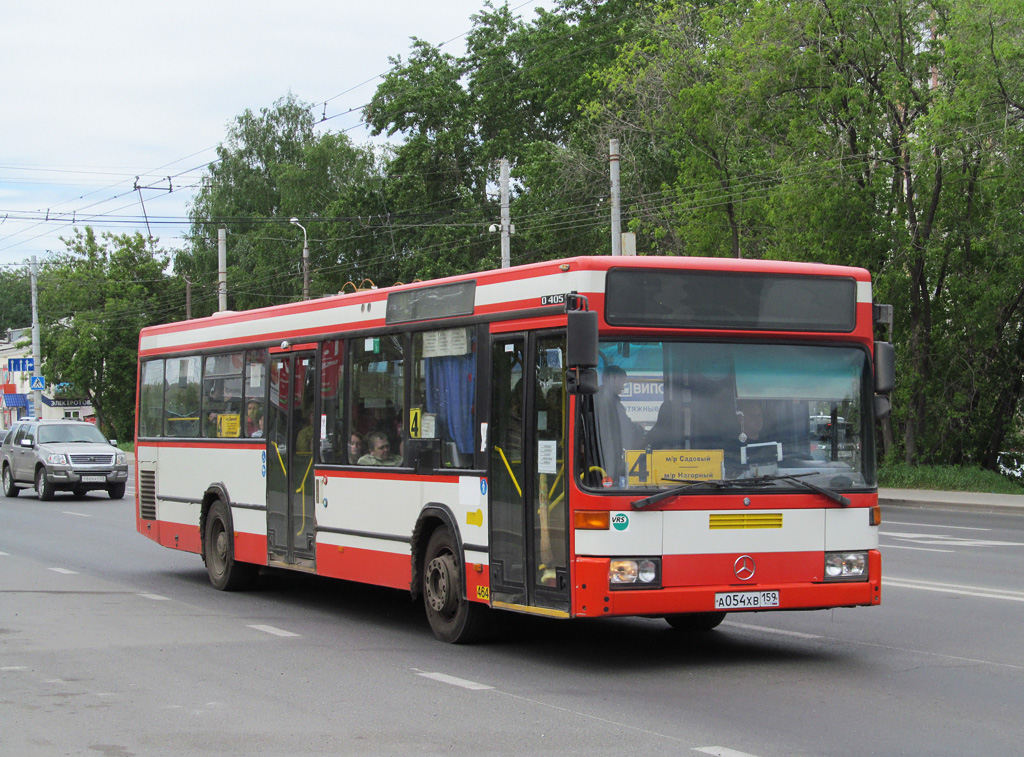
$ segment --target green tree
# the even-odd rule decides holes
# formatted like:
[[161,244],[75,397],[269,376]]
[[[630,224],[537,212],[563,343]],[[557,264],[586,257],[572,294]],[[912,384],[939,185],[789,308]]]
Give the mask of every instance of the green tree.
[[9,268],[0,268],[0,333],[12,328],[23,328],[31,324],[31,292],[29,268],[27,265]]
[[39,304],[41,328],[42,373],[49,384],[68,384],[70,393],[88,398],[95,409],[102,430],[124,441],[133,438],[139,331],[147,325],[181,318],[182,290],[164,274],[168,258],[145,241],[141,233],[118,235],[107,233],[99,240],[90,226],[63,240],[67,250],[46,260],[40,271]]

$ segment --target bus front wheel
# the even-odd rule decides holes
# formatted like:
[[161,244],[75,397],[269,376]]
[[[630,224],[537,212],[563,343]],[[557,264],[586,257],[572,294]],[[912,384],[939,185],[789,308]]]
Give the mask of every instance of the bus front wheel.
[[446,528],[435,529],[428,542],[423,571],[423,593],[426,615],[436,638],[447,643],[466,643],[476,640],[481,633],[487,608],[466,598],[462,577],[461,564],[454,540]]
[[720,625],[726,616],[725,612],[706,612],[702,613],[691,613],[665,616],[665,620],[676,630],[693,633],[710,631]]
[[222,500],[217,500],[212,505],[206,517],[204,547],[204,556],[211,584],[217,589],[223,591],[236,591],[245,589],[252,583],[258,568],[250,564],[237,562],[234,557],[233,533],[230,512]]

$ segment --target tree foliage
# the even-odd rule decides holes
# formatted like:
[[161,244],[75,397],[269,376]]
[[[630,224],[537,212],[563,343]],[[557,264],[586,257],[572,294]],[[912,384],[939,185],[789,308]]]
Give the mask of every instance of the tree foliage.
[[66,385],[71,396],[86,396],[95,409],[101,429],[114,437],[126,440],[134,438],[135,387],[139,330],[150,324],[181,318],[181,289],[163,273],[169,260],[145,241],[141,233],[96,237],[91,227],[63,240],[67,250],[48,259],[40,270],[39,305],[41,328],[42,373],[49,385]]
[[637,235],[640,254],[677,254],[810,260],[866,267],[874,275],[876,300],[894,303],[900,375],[886,447],[911,462],[981,463],[989,467],[1020,414],[1024,369],[1024,256],[1022,231],[1024,138],[1024,6],[1010,0],[815,0],[799,3],[753,0],[565,0],[528,23],[488,1],[475,16],[461,56],[418,39],[404,57],[397,54],[363,115],[373,134],[389,138],[386,147],[356,147],[344,136],[320,130],[309,107],[290,96],[257,114],[247,111],[233,124],[194,206],[192,244],[174,265],[205,290],[197,313],[212,311],[217,224],[229,228],[229,291],[235,308],[299,298],[301,233],[287,222],[294,215],[308,225],[316,295],[367,279],[381,285],[497,266],[499,239],[486,228],[498,220],[497,159],[512,162],[513,263],[608,251],[608,140],[621,142],[624,221]]

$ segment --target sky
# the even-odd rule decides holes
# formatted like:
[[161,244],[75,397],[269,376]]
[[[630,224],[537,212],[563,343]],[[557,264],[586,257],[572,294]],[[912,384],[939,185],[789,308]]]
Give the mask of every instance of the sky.
[[[193,190],[235,118],[247,109],[257,113],[289,93],[312,104],[329,119],[317,128],[346,132],[358,144],[371,139],[360,123],[359,108],[371,98],[392,56],[407,57],[411,37],[416,36],[459,56],[464,50],[464,38],[484,0],[292,0],[285,2],[262,0],[34,0],[30,2],[5,2],[0,18],[0,266],[21,266],[34,255],[41,262],[50,254],[66,250],[61,239],[88,225],[101,232],[154,234],[163,248],[179,247]],[[554,0],[509,0],[510,9],[530,22],[537,7],[553,8]]]

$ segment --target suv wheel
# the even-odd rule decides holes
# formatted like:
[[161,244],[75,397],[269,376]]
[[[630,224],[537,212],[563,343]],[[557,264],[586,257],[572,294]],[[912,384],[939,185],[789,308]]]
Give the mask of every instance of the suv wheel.
[[53,499],[55,490],[53,484],[48,481],[45,468],[41,467],[37,470],[36,479],[36,489],[39,500],[44,501]]
[[15,484],[12,472],[10,466],[6,465],[3,468],[2,480],[3,478],[3,488],[5,496],[10,497],[17,497],[21,491]]

